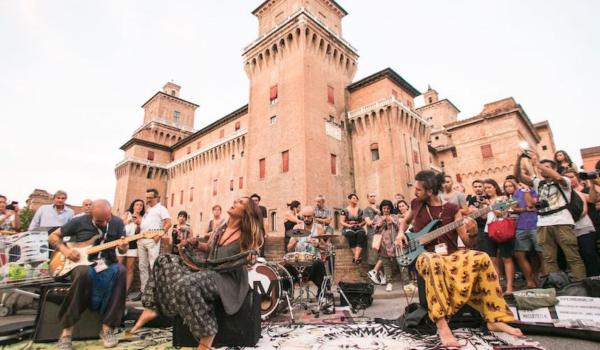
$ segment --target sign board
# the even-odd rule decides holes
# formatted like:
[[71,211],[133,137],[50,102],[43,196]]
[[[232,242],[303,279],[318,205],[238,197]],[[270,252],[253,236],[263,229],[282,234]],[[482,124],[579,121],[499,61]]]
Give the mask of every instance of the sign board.
[[533,310],[519,310],[518,312],[519,316],[519,320],[523,322],[538,323],[549,323],[553,322],[552,317],[550,313],[550,308],[540,308]]
[[556,298],[560,301],[555,307],[557,314],[559,320],[582,320],[600,322],[600,298],[569,296],[561,296]]

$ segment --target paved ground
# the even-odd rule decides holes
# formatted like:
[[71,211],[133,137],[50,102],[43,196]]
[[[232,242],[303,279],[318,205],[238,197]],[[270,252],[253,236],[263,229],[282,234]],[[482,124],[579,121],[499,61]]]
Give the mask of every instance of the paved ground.
[[[399,317],[404,311],[405,306],[409,303],[418,301],[418,296],[408,297],[401,291],[400,286],[395,286],[395,290],[391,292],[386,292],[384,287],[377,286],[376,289],[372,306],[363,311],[359,311],[356,315],[372,318],[394,319]],[[529,336],[534,340],[538,341],[541,345],[550,350],[597,350],[599,347],[597,343],[589,341],[567,338],[539,336]],[[0,326],[10,323],[35,318],[35,310],[20,310],[19,314],[7,317],[0,317]]]

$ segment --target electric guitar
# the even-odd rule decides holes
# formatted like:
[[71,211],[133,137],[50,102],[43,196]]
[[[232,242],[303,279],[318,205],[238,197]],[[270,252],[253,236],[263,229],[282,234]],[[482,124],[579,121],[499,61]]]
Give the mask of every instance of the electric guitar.
[[120,239],[101,244],[95,246],[93,245],[99,236],[97,235],[86,241],[75,243],[66,243],[68,247],[78,252],[80,256],[79,260],[75,262],[69,259],[61,252],[56,250],[50,262],[50,276],[57,278],[65,276],[75,268],[79,266],[88,266],[93,264],[95,262],[87,260],[89,256],[108,249],[113,249],[125,242],[135,241],[144,238],[151,239],[164,234],[164,230],[150,230],[131,236],[124,237],[124,242]]
[[465,218],[469,218],[474,219],[483,216],[493,210],[503,210],[518,203],[516,199],[506,200],[507,201],[498,202],[490,206],[478,210],[468,215],[464,216],[462,220],[456,221],[440,227],[441,220],[435,219],[418,232],[412,232],[408,231],[406,234],[407,241],[402,248],[396,246],[396,259],[399,265],[403,267],[407,267],[413,263],[421,253],[425,252],[425,245],[455,229],[462,225]]

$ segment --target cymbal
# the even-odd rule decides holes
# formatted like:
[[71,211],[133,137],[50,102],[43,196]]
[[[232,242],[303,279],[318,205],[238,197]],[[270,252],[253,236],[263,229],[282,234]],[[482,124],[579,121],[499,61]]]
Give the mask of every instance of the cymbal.
[[306,230],[302,229],[294,229],[287,232],[286,231],[286,236],[291,237],[296,237],[298,238],[303,237],[307,237],[311,235],[311,231]]

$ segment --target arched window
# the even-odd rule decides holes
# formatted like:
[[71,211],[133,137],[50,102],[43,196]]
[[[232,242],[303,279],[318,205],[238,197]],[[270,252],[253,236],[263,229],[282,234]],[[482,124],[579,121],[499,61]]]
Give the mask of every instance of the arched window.
[[370,147],[372,159],[372,161],[376,161],[379,160],[379,152],[378,143],[372,143]]
[[277,230],[277,213],[275,210],[270,212],[270,223],[269,227],[271,232],[276,232]]

